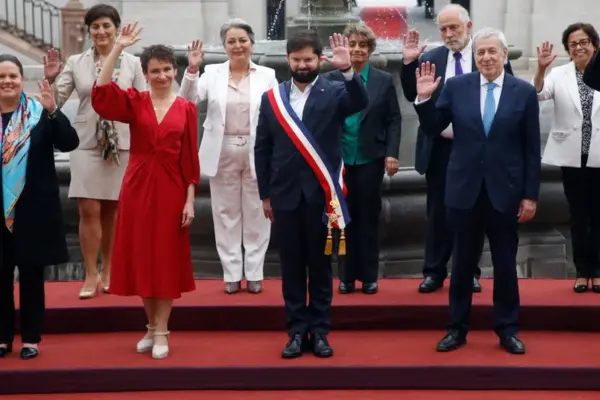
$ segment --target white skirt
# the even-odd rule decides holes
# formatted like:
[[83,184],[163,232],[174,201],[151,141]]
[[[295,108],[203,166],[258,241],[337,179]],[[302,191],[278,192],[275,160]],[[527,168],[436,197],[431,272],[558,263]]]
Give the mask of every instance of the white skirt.
[[120,162],[120,166],[107,160],[102,159],[99,149],[93,149],[85,150],[79,149],[70,153],[70,174],[71,178],[68,197],[71,198],[80,198],[117,201],[119,198],[122,182],[129,159],[129,151],[121,150],[119,154]]

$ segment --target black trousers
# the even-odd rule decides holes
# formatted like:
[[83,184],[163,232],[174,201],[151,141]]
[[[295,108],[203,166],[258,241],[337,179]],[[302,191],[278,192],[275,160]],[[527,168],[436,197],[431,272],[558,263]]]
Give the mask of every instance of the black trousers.
[[458,331],[462,336],[467,334],[473,295],[472,286],[472,279],[474,267],[480,257],[481,251],[479,245],[486,234],[488,238],[494,270],[494,286],[493,291],[494,313],[494,329],[499,336],[507,336],[516,335],[518,328],[518,313],[520,302],[516,264],[516,256],[518,248],[518,222],[517,211],[506,213],[497,212],[493,207],[484,187],[473,208],[468,210],[463,210],[448,208],[448,220],[455,234],[455,242],[450,289],[450,304],[451,320],[450,329]]
[[[427,199],[426,203],[427,219],[423,273],[423,277],[430,277],[438,281],[446,280],[448,273],[447,265],[453,250],[454,242],[453,229],[449,226],[446,214],[445,195],[447,168],[452,148],[452,140],[438,140],[434,145],[428,169],[425,175],[427,187]],[[471,277],[480,277],[481,273],[478,261],[473,267]],[[484,238],[479,242],[475,244],[479,247],[479,257],[483,248]]]
[[[20,324],[23,343],[41,343],[45,306],[44,266],[18,265],[20,288],[19,292],[20,308]],[[3,225],[2,240],[0,274],[0,343],[9,344],[13,342],[15,334],[15,327],[14,280],[15,262],[14,258],[12,234]]]
[[318,333],[327,334],[331,327],[331,306],[333,291],[331,257],[324,254],[327,235],[327,229],[323,222],[323,216],[325,204],[308,204],[303,198],[296,210],[290,211],[274,210],[274,232],[277,236],[282,276],[282,289],[286,313],[286,328],[290,336],[297,333],[304,335],[308,333]]
[[583,155],[581,168],[562,167],[563,189],[569,206],[571,239],[573,254],[573,258],[578,278],[600,278],[600,168],[592,168],[586,167],[587,161],[587,155]]
[[352,283],[358,280],[364,283],[372,283],[378,280],[380,239],[379,234],[379,221],[382,205],[382,186],[385,168],[385,159],[379,159],[363,165],[346,165],[345,181],[347,188],[347,202],[351,220],[346,229],[347,252],[346,257],[340,257],[340,278],[343,282]]

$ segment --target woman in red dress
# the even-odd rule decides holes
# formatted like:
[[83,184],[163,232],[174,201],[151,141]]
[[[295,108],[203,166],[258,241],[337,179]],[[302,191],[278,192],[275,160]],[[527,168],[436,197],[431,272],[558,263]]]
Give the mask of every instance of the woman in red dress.
[[129,124],[131,135],[130,159],[125,174],[119,200],[110,285],[110,292],[117,295],[142,297],[148,320],[147,333],[137,346],[138,352],[152,351],[153,358],[159,359],[168,356],[168,322],[174,299],[195,289],[189,239],[189,227],[194,216],[194,198],[200,175],[197,151],[197,125],[196,106],[173,92],[172,85],[177,69],[173,51],[166,46],[158,45],[147,47],[141,56],[142,68],[151,90],[141,93],[134,88],[123,90],[111,80],[113,69],[122,51],[139,40],[136,24],[124,27],[105,63],[92,92],[92,104],[97,113],[103,118]]

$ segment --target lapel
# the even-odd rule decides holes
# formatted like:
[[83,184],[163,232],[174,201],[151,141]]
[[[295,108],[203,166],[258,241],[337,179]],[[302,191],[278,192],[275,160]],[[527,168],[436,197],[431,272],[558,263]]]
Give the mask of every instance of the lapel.
[[366,86],[369,98],[368,106],[361,112],[361,117],[360,122],[362,123],[365,118],[368,114],[373,104],[373,100],[377,98],[380,94],[381,90],[380,78],[380,74],[371,66],[369,66],[368,81],[367,86]]
[[594,91],[593,97],[592,114],[592,118],[600,109],[600,92],[598,91]]
[[[255,70],[250,72],[249,78],[250,104],[250,127],[256,126],[258,114],[260,103],[262,99],[262,93],[265,92],[260,89],[264,86],[260,82],[262,78],[261,74],[258,70],[256,65],[250,60],[250,68]],[[255,130],[251,128],[251,134],[255,134]]]
[[567,84],[567,89],[573,101],[576,108],[581,115],[583,115],[581,106],[581,102],[579,92],[574,62],[570,62],[567,66],[565,72],[565,76]]
[[218,69],[216,75],[215,80],[216,90],[218,101],[219,106],[221,112],[222,124],[225,124],[228,88],[230,72],[229,74],[229,61],[221,64]]
[[[469,82],[468,95],[468,101],[463,102],[467,108],[468,106],[473,116],[473,118],[478,129],[481,135],[485,136],[485,132],[481,110],[481,87],[480,82],[481,76],[478,72],[477,74],[472,74]],[[470,106],[475,105],[477,106]]]
[[307,126],[307,120],[310,116],[314,107],[323,97],[326,93],[324,88],[325,84],[325,78],[319,76],[313,87],[312,87],[303,111],[302,122]]
[[449,51],[444,45],[443,50],[445,51],[441,51],[438,59],[434,61],[436,68],[437,73],[441,78],[440,84],[437,90],[438,95],[440,93],[445,83],[446,77],[446,72],[448,60]]

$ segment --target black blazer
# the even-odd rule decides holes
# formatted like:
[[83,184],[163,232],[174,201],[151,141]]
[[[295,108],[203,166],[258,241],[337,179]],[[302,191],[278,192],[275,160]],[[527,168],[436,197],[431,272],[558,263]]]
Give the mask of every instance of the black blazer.
[[[416,69],[423,63],[428,61],[436,66],[436,75],[441,77],[441,81],[439,86],[432,96],[434,104],[441,93],[445,83],[445,76],[449,51],[448,47],[440,46],[424,53],[419,60],[406,65],[402,64],[400,75],[405,98],[410,102],[414,102],[417,96],[416,85]],[[419,127],[415,152],[415,169],[421,174],[425,174],[428,169],[435,138],[440,132],[433,132],[433,136],[425,132]],[[513,75],[511,64],[508,61],[505,67],[505,72],[509,74]],[[473,56],[472,71],[477,71],[475,60]]]
[[477,71],[448,80],[436,103],[430,100],[415,106],[423,125],[424,130],[432,135],[438,134],[452,122],[454,134],[452,150],[447,168],[445,203],[448,207],[459,209],[470,209],[474,206],[484,184],[493,207],[498,211],[516,217],[521,199],[538,200],[541,173],[539,107],[536,90],[530,83],[506,74],[496,114],[489,135],[485,134],[481,112],[481,75]]
[[597,91],[600,91],[600,49],[595,54],[592,59],[588,64],[584,72],[583,79],[586,84],[591,88]]
[[[399,148],[401,137],[401,113],[396,91],[391,74],[370,66],[368,76],[367,90],[369,97],[369,106],[361,112],[361,119],[359,139],[360,150],[364,156],[371,158],[377,158],[392,157],[397,159],[399,155]],[[322,75],[331,81],[343,82],[344,78],[342,73],[338,71],[332,71]]]
[[[27,164],[26,179],[25,185],[15,207],[15,217],[13,229],[13,237],[15,260],[15,264],[21,267],[34,266],[39,267],[64,263],[69,260],[59,192],[59,186],[55,167],[54,148],[64,152],[69,152],[77,148],[79,144],[79,138],[67,117],[58,109],[54,119],[48,118],[48,112],[44,110],[37,125],[30,133],[30,146]],[[2,211],[0,221],[4,224],[4,215]],[[1,228],[0,235],[5,230]]]
[[[279,123],[269,101],[266,92],[262,97],[254,150],[256,172],[260,198],[265,199],[269,198],[273,209],[292,211],[296,209],[302,197],[310,204],[325,204],[325,194],[315,174]],[[344,83],[332,82],[320,76],[312,88],[303,111],[302,121],[322,150],[331,167],[336,171],[341,161],[341,131],[345,118],[368,107],[369,97],[359,77],[356,73],[353,79]],[[289,99],[291,82],[287,80],[284,84]]]

